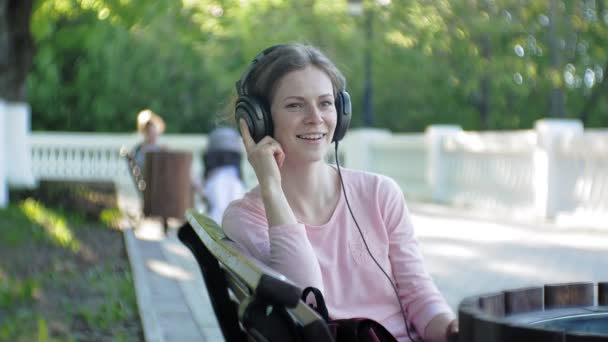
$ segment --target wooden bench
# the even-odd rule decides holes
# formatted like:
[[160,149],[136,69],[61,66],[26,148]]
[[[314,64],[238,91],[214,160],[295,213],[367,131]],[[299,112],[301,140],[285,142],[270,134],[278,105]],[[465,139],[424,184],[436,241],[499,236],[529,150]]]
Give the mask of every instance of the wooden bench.
[[248,258],[238,250],[237,246],[225,236],[221,228],[211,219],[192,210],[187,210],[186,215],[186,223],[179,229],[178,237],[192,252],[201,270],[209,295],[214,312],[218,320],[225,341],[310,341],[319,342],[332,341],[327,325],[319,315],[300,299],[301,289],[288,282],[285,277]]

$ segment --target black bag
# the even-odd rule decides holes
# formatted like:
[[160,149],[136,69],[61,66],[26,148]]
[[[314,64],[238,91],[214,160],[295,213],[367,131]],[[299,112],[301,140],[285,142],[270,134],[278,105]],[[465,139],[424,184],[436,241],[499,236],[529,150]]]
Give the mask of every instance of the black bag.
[[327,308],[322,294],[320,290],[314,287],[306,287],[303,292],[301,298],[305,303],[308,296],[312,291],[316,302],[316,307],[309,304],[326,322],[333,337],[336,342],[397,342],[394,336],[383,326],[379,323],[369,318],[355,318],[331,320],[329,317]]

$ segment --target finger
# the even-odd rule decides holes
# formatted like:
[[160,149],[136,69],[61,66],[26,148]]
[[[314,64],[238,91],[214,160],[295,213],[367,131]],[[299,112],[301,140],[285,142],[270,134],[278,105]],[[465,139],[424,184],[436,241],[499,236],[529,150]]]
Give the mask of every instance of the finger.
[[273,156],[279,168],[282,166],[285,158],[285,154],[280,143],[276,140],[269,136],[265,136],[257,145],[269,149]]
[[456,320],[452,320],[448,326],[448,334],[455,334],[459,332],[459,328],[458,321]]
[[261,146],[262,145],[272,145],[270,146],[281,145],[275,139],[270,136],[264,136],[257,144]]
[[253,140],[249,131],[249,128],[245,120],[241,118],[239,121],[239,125],[241,134],[246,150],[249,151],[255,144],[254,140]]
[[274,154],[275,159],[279,168],[281,168],[284,162],[285,158],[285,154],[282,149],[283,148],[279,148]]

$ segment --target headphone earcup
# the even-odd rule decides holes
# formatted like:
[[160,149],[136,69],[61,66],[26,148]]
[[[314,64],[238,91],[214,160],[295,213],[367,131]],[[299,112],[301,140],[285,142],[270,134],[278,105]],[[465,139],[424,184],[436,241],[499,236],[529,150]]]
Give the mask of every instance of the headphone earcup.
[[347,131],[350,124],[352,113],[352,107],[350,98],[350,94],[345,90],[342,90],[337,93],[335,101],[337,116],[336,126],[333,137],[332,142],[340,141],[345,135]]
[[249,129],[249,131],[254,141],[257,143],[265,136],[272,136],[273,132],[273,125],[271,116],[264,103],[251,96],[241,95],[237,100],[235,107],[235,119],[238,126],[240,118],[245,120]]

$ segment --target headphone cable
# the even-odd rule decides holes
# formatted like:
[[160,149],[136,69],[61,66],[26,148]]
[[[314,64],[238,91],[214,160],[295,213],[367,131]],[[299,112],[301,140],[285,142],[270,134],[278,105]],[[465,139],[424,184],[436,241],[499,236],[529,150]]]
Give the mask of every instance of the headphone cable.
[[335,158],[340,181],[342,189],[348,209],[352,217],[362,239],[364,243],[366,249],[368,253],[377,266],[382,272],[387,279],[388,279],[397,298],[405,325],[407,335],[410,340],[415,341],[410,334],[408,323],[405,311],[402,303],[399,297],[398,291],[395,284],[387,273],[382,267],[376,259],[371,252],[360,227],[353,213],[348,200],[340,168],[339,158],[338,151],[338,141],[335,141]]

